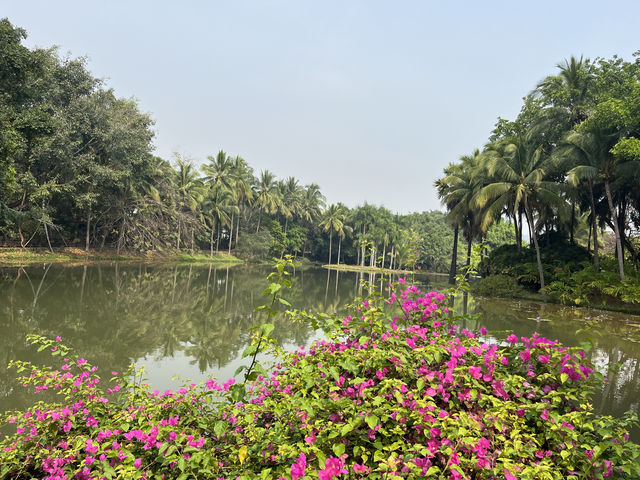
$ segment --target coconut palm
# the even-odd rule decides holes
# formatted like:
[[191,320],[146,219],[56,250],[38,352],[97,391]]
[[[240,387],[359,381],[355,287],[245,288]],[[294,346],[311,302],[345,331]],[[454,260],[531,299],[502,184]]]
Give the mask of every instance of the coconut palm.
[[561,204],[563,200],[559,194],[557,183],[545,180],[546,173],[551,166],[551,160],[543,154],[542,148],[522,136],[509,140],[505,140],[504,148],[492,150],[486,153],[485,167],[492,178],[492,182],[482,188],[474,198],[474,203],[485,207],[487,217],[502,211],[506,204],[512,212],[516,212],[522,203],[531,232],[531,237],[535,247],[540,284],[543,292],[545,287],[544,276],[532,206],[532,201]]
[[328,263],[331,264],[332,254],[332,236],[334,232],[339,232],[340,230],[344,230],[344,224],[345,212],[339,205],[331,204],[324,213],[322,220],[319,225],[325,232],[329,232],[330,239],[329,254],[329,258]]
[[[238,212],[235,231],[235,243],[237,247],[240,227],[240,217],[245,207],[253,198],[253,192],[251,186],[254,179],[253,174],[253,170],[245,160],[239,156],[236,156],[233,160],[232,172],[233,180],[233,190],[238,201]],[[229,252],[230,254],[231,242],[229,244]],[[233,221],[232,223],[232,230],[233,228]],[[231,235],[233,234],[233,229]]]
[[[261,213],[272,214],[276,213],[278,211],[279,203],[279,197],[277,187],[276,178],[274,174],[268,170],[264,170],[260,174],[259,178],[254,186],[254,205],[258,208]],[[256,233],[259,231],[261,220],[261,214],[258,218]]]
[[[611,152],[618,140],[618,133],[609,133],[595,129],[591,131],[574,131],[569,133],[565,140],[564,151],[564,158],[574,166],[568,172],[568,179],[574,186],[585,181],[589,187],[592,214],[593,230],[595,235],[595,203],[593,193],[593,183],[599,181],[603,182],[614,229],[620,280],[625,281],[624,264],[621,236],[617,213],[614,205],[611,184],[618,177],[628,176],[639,164],[636,160],[622,156],[616,156]],[[594,237],[594,257],[597,256],[597,237]]]
[[[466,267],[470,266],[472,242],[479,233],[486,231],[495,216],[489,215],[483,205],[473,200],[483,185],[482,181],[484,178],[480,151],[476,149],[473,154],[460,157],[460,163],[454,166],[450,166],[448,175],[438,181],[438,189],[446,198],[445,202],[450,208],[447,217],[449,223],[463,229],[467,242],[467,250]],[[454,269],[452,259],[452,269],[449,280],[451,283],[455,274],[451,274]],[[457,240],[455,246],[457,250]]]
[[[237,212],[237,199],[232,191],[220,185],[216,187],[210,188],[202,203],[202,211],[210,226],[210,256],[213,257],[214,249],[213,250],[214,238],[214,234],[216,239],[216,245],[215,252],[218,253],[222,226],[230,226],[232,215]],[[215,235],[216,230],[218,235]]]
[[[204,193],[203,184],[197,173],[196,169],[191,162],[180,157],[176,159],[176,168],[174,180],[177,196],[177,209],[179,213],[178,223],[177,242],[176,249],[180,250],[181,233],[181,229],[185,221],[185,214],[190,214],[191,217],[195,216]],[[191,227],[192,246],[193,248],[194,226]]]

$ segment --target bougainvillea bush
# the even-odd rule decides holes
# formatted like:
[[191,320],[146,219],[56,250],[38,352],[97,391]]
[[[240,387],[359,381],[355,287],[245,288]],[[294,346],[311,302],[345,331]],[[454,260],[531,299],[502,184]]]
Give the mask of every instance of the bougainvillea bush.
[[[0,441],[0,475],[4,478],[88,479],[93,478],[303,479],[382,478],[504,479],[551,479],[640,478],[640,447],[629,441],[628,432],[635,420],[631,415],[621,419],[594,416],[588,399],[599,381],[583,353],[534,334],[528,338],[511,335],[500,343],[485,341],[486,331],[473,332],[458,328],[449,317],[443,293],[425,292],[400,281],[389,298],[377,296],[359,300],[350,316],[337,320],[307,312],[293,312],[299,321],[322,322],[329,333],[326,340],[292,353],[283,353],[272,369],[245,372],[246,381],[231,379],[219,384],[214,378],[200,385],[188,385],[178,391],[155,392],[141,383],[141,373],[134,370],[101,378],[87,361],[74,355],[61,341],[32,336],[28,340],[55,354],[55,367],[40,367],[24,362],[14,362],[25,387],[58,392],[60,403],[39,403],[26,412],[11,412],[5,418],[17,431]],[[268,346],[268,326],[257,329],[249,355]],[[270,287],[267,291],[276,297],[279,287]]]

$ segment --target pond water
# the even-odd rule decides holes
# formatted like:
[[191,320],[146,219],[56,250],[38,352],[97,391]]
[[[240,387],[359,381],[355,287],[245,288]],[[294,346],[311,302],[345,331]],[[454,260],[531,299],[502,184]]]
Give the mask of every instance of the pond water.
[[[183,382],[173,375],[198,382],[212,375],[223,381],[231,377],[241,362],[240,356],[249,339],[248,328],[265,320],[253,310],[267,301],[263,294],[270,267],[238,266],[230,267],[111,264],[70,266],[52,265],[0,268],[0,411],[25,408],[33,399],[16,383],[14,371],[5,368],[11,359],[47,362],[45,352],[39,354],[24,342],[27,333],[38,333],[52,337],[58,336],[103,372],[122,371],[131,363],[145,365],[149,384],[160,390],[179,387]],[[466,321],[466,328],[486,327],[493,342],[505,338],[509,330],[521,335],[539,334],[573,347],[591,336],[595,345],[589,354],[596,367],[610,380],[594,399],[595,412],[618,416],[627,410],[640,411],[640,317],[631,315],[524,301],[462,297],[456,300],[455,311],[481,314]],[[360,279],[382,284],[379,276],[358,273],[329,271],[319,268],[306,268],[295,271],[292,288],[283,295],[295,307],[340,314],[346,311],[344,306],[361,293]],[[307,325],[292,322],[280,316],[275,319],[274,337],[287,349],[309,344],[323,335]],[[430,288],[447,288],[441,276],[422,275],[415,279]],[[588,321],[592,326],[590,333],[576,334]],[[633,438],[640,441],[640,432],[634,431]]]

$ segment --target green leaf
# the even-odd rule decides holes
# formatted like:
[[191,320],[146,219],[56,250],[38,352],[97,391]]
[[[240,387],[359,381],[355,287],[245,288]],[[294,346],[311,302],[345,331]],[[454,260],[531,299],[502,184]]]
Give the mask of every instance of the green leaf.
[[353,426],[350,424],[345,424],[342,428],[340,434],[341,432],[341,436],[345,436],[353,430]]
[[372,429],[376,426],[377,426],[379,422],[379,418],[375,415],[370,415],[365,418],[365,420],[368,426]]
[[231,397],[234,402],[239,402],[243,400],[245,396],[246,392],[245,387],[243,384],[235,384],[230,387],[231,395]]
[[214,432],[216,435],[216,437],[221,438],[226,431],[227,429],[227,422],[223,421],[218,421],[214,426]]
[[260,327],[263,336],[267,337],[273,332],[274,328],[275,328],[273,324],[269,323],[265,323],[267,324],[262,324]]
[[340,457],[345,451],[345,445],[342,443],[337,443],[332,446],[332,449],[334,453],[337,457]]
[[567,383],[565,382],[569,379],[569,375],[566,373],[561,373],[560,378],[562,383]]

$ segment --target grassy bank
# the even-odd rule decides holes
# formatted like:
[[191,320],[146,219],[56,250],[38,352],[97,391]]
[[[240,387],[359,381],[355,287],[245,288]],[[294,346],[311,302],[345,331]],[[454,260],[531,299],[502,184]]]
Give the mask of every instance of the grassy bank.
[[[364,266],[341,264],[326,264],[322,267],[333,270],[346,271],[356,272],[373,273],[383,273],[406,274],[411,274],[426,273],[419,270],[393,269],[382,268],[376,267]],[[432,274],[432,271],[427,273]]]
[[114,250],[93,251],[86,252],[80,248],[66,247],[64,248],[56,248],[53,253],[47,249],[39,248],[0,248],[0,266],[23,266],[32,264],[47,263],[86,263],[119,262],[160,262],[232,264],[243,263],[242,259],[222,253],[218,253],[212,257],[208,255],[198,253],[193,255],[181,252],[170,252],[162,254],[148,254],[137,252],[124,252],[119,254]]

